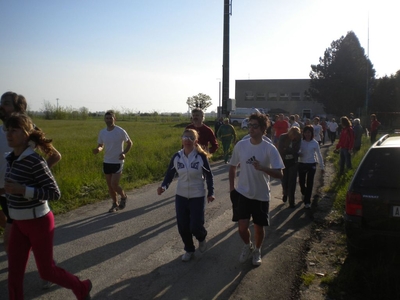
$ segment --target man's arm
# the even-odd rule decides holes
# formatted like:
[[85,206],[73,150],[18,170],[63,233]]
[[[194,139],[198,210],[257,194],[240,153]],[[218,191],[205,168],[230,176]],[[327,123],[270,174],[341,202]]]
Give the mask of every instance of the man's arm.
[[132,140],[128,139],[130,140],[126,141],[126,146],[123,152],[125,154],[129,152],[131,148],[133,143],[132,144]]
[[270,176],[274,177],[275,178],[283,178],[283,174],[282,169],[274,169],[266,167],[261,166],[259,162],[260,161],[255,160],[253,163],[253,165],[255,169],[263,172]]
[[211,131],[209,136],[209,141],[211,145],[211,148],[209,148],[209,152],[212,154],[217,151],[217,150],[219,146],[216,138],[213,132],[212,131],[213,130],[209,130]]
[[124,150],[120,155],[119,159],[122,160],[124,160],[126,155],[129,151],[130,150],[132,145],[132,141],[130,139],[125,142],[126,144],[126,146]]
[[230,185],[229,191],[230,191],[234,190],[235,186],[236,171],[237,167],[235,166],[231,166],[229,170],[229,187]]
[[93,148],[93,153],[96,154],[97,154],[103,150],[104,146],[104,144],[98,144],[98,145],[94,150]]

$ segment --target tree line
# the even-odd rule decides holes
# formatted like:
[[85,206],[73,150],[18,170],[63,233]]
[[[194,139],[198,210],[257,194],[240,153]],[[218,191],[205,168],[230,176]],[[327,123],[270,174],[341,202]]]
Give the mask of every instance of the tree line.
[[327,113],[338,116],[345,115],[352,112],[360,116],[362,115],[367,116],[372,113],[400,112],[400,70],[393,75],[375,78],[375,70],[372,63],[366,54],[354,32],[350,31],[346,36],[332,42],[330,46],[325,51],[323,56],[319,58],[319,63],[315,65],[311,65],[311,70],[309,75],[311,79],[310,87],[307,93],[313,99],[323,104]]

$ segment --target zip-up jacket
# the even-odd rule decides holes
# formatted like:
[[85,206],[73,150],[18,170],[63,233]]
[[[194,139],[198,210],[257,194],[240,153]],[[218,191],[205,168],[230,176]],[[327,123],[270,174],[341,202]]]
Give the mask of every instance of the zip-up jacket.
[[222,125],[221,125],[217,133],[217,137],[220,139],[225,140],[231,140],[236,141],[237,138],[236,133],[236,132],[233,126],[229,124],[224,124]]
[[354,146],[354,138],[355,140],[353,129],[350,127],[348,127],[341,130],[341,134],[340,135],[338,144],[336,145],[336,149],[344,148],[345,149],[352,150]]
[[205,155],[201,154],[194,150],[186,157],[182,148],[181,150],[174,154],[171,160],[164,179],[162,185],[167,190],[175,175],[178,174],[178,180],[176,194],[186,198],[191,198],[204,197],[205,195],[204,179],[205,179],[208,191],[207,196],[214,196],[213,175],[207,158]]
[[13,152],[7,156],[7,167],[5,179],[18,182],[26,187],[24,195],[6,194],[10,217],[16,220],[23,220],[39,218],[47,214],[50,210],[47,200],[58,200],[61,195],[57,184],[45,160],[32,149],[29,147],[16,159]]

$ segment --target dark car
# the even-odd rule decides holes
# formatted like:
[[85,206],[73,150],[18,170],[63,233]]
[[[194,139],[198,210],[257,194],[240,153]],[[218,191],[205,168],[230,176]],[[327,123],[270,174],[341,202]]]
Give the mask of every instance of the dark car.
[[387,242],[391,244],[400,242],[400,136],[393,136],[385,135],[372,145],[362,160],[351,181],[346,195],[345,212],[345,227],[347,238],[348,249],[350,253],[354,253],[364,249],[369,248],[374,245],[383,245],[378,241]]

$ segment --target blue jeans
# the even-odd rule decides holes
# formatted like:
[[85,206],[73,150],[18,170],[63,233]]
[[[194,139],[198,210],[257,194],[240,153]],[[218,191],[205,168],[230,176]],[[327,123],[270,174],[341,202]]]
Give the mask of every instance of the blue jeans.
[[195,247],[193,241],[193,235],[200,242],[206,238],[207,232],[204,226],[205,197],[191,198],[187,198],[177,195],[176,194],[175,202],[176,214],[178,230],[184,244],[184,250],[188,252],[195,252]]
[[344,148],[341,148],[340,151],[340,159],[339,163],[340,167],[340,174],[343,174],[344,172],[344,170],[345,164],[348,169],[352,169],[351,156],[351,154],[349,150]]

